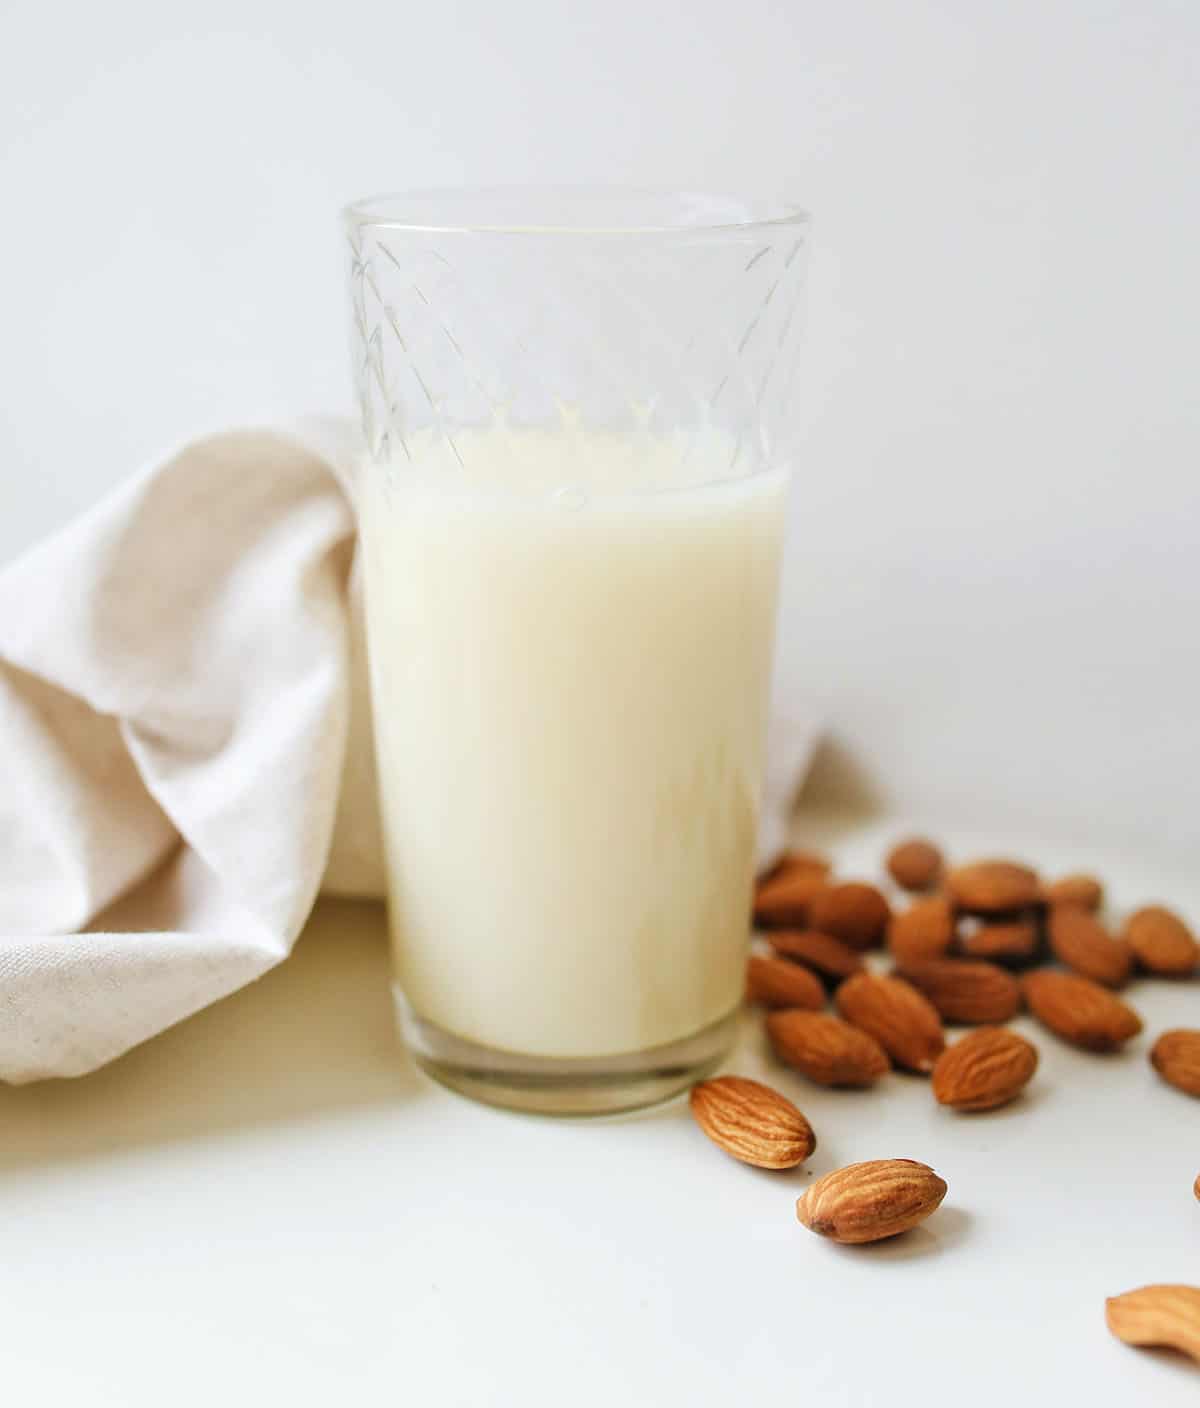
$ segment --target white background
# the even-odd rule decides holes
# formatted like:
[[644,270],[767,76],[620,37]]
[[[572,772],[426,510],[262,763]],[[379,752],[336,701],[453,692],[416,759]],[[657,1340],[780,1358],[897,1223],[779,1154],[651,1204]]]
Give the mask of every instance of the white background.
[[[785,604],[782,667],[799,705],[832,721],[819,787],[1035,851],[1044,832],[1061,838],[1060,864],[1109,856],[1131,903],[1160,887],[1196,915],[1197,892],[1175,887],[1200,845],[1200,395],[1200,7],[1191,0],[602,0],[499,0],[38,4],[9,0],[0,9],[0,561],[63,521],[164,445],[216,424],[350,408],[337,207],[387,186],[534,180],[680,185],[797,198],[816,214],[804,428]],[[913,1081],[854,1105],[789,1085],[819,1126],[818,1171],[880,1153],[929,1158],[949,1177],[952,1198],[927,1235],[857,1260],[804,1236],[791,1219],[793,1189],[710,1156],[679,1107],[602,1131],[522,1122],[451,1101],[398,1069],[388,1033],[379,919],[332,910],[279,973],[86,1082],[0,1092],[9,1365],[22,1404],[262,1401],[725,1403],[794,1397],[816,1403],[1185,1402],[1196,1390],[1188,1370],[1110,1343],[1101,1322],[1103,1296],[1149,1279],[1196,1279],[1193,1106],[1153,1081],[1143,1051],[1101,1064],[1051,1047],[1029,1104],[989,1123],[943,1120]],[[1190,991],[1135,993],[1153,1027],[1195,1019]]]
[[1200,843],[1200,552],[1200,7],[1190,0],[645,0],[396,0],[388,4],[218,0],[187,7],[137,0],[69,8],[9,0],[0,11],[0,187],[6,212],[0,273],[0,560],[69,516],[164,445],[202,428],[300,411],[350,410],[338,206],[363,192],[405,185],[538,180],[668,184],[799,198],[816,216],[803,434],[785,605],[782,668],[796,697],[831,721],[837,739],[820,780],[891,805],[1092,830],[1187,857]]

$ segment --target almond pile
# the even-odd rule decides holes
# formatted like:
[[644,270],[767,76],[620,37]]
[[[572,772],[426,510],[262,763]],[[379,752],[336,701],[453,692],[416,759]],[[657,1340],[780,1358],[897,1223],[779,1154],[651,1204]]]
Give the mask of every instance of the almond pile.
[[[1051,1034],[1087,1052],[1112,1053],[1143,1031],[1142,1018],[1118,993],[1135,975],[1177,980],[1193,977],[1200,963],[1200,945],[1182,917],[1158,903],[1139,908],[1115,932],[1103,919],[1104,886],[1090,873],[1044,880],[1033,867],[1011,859],[984,859],[950,867],[939,847],[923,837],[897,843],[884,859],[888,878],[905,898],[894,906],[884,888],[864,880],[839,878],[828,858],[812,852],[789,852],[759,878],[752,917],[759,938],[769,949],[748,959],[747,1000],[764,1008],[767,1039],[778,1061],[826,1087],[864,1087],[886,1078],[893,1067],[929,1077],[935,1102],[958,1112],[988,1112],[1016,1100],[1036,1073],[1039,1057],[1034,1044],[1005,1025],[1025,1008]],[[810,1231],[839,1242],[856,1245],[904,1233],[936,1211],[948,1187],[929,1165],[891,1157],[849,1165],[816,1180],[796,1203],[797,1218]],[[769,1169],[795,1168],[817,1147],[811,1124],[790,1100],[760,1082],[724,1075],[695,1085],[690,1104],[697,1123],[714,1143],[742,1162]],[[1153,1284],[1107,1301],[1107,1322],[1114,1335],[1132,1345],[1166,1345],[1200,1359],[1200,1288]],[[1149,1061],[1164,1083],[1200,1098],[1200,1032],[1199,1028],[1164,1031],[1153,1044]],[[974,1028],[948,1044],[945,1025]],[[886,967],[867,955],[882,949]]]

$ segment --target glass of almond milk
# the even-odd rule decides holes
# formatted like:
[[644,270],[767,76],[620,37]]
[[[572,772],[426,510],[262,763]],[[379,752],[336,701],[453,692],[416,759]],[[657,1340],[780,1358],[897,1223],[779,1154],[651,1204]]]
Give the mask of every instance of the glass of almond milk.
[[420,1064],[443,1083],[493,1104],[557,1114],[610,1113],[656,1102],[688,1086],[728,1052],[742,995],[789,458],[785,438],[795,366],[807,221],[801,211],[710,196],[569,188],[418,192],[367,199],[347,208],[353,352],[365,443],[359,505],[399,1028]]

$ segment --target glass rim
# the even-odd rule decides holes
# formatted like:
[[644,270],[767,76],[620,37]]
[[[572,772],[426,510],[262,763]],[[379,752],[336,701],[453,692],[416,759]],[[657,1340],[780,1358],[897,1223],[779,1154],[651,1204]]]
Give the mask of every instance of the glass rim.
[[[544,185],[445,186],[388,191],[351,201],[341,209],[342,220],[351,229],[378,229],[417,234],[492,234],[552,236],[645,236],[691,238],[708,235],[749,235],[789,228],[806,229],[812,222],[807,210],[793,203],[653,186]],[[660,203],[659,209],[677,208],[680,218],[651,220],[619,219],[603,222],[534,221],[487,219],[442,219],[425,212],[443,209],[452,215],[454,206],[527,201],[531,212],[542,202],[612,207],[614,211],[637,209],[639,203]],[[710,218],[694,218],[708,211]]]

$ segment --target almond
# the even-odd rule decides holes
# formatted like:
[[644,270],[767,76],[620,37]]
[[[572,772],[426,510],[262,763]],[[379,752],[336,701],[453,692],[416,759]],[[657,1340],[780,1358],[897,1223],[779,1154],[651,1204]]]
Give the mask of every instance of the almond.
[[941,959],[899,966],[896,974],[924,993],[945,1022],[972,1024],[983,1023],[996,1024],[1006,1022],[1016,1015],[1021,1005],[1020,985],[1012,975],[996,965],[980,961]]
[[909,984],[898,978],[864,972],[848,979],[836,990],[835,1001],[839,1011],[847,1020],[876,1039],[897,1064],[922,1073],[929,1072],[944,1048],[944,1035],[939,1015],[927,998]]
[[1038,932],[1036,924],[1030,918],[1001,923],[985,923],[961,936],[958,947],[968,957],[1007,963],[1018,966],[1035,959],[1038,948]]
[[1037,1067],[1038,1053],[1032,1043],[1016,1033],[1002,1027],[982,1027],[965,1036],[948,1048],[938,1060],[932,1073],[932,1091],[938,1103],[963,1111],[988,1110],[1007,1103],[1016,1097],[1032,1077]]
[[1133,965],[1133,954],[1128,944],[1111,936],[1091,913],[1077,905],[1057,905],[1050,910],[1047,927],[1051,950],[1061,963],[1087,978],[1113,988],[1121,987],[1128,981]]
[[947,883],[951,898],[964,912],[980,914],[1002,914],[1027,908],[1038,902],[1040,895],[1039,881],[1035,872],[1027,866],[1005,860],[985,860],[966,865],[950,872]]
[[1092,875],[1079,873],[1066,876],[1048,884],[1044,889],[1044,900],[1051,906],[1067,904],[1079,906],[1089,911],[1095,911],[1100,908],[1103,898],[1103,888],[1100,881]]
[[1193,1186],[1193,1193],[1195,1198],[1200,1202],[1200,1174],[1198,1174]]
[[890,908],[883,894],[874,886],[859,882],[846,882],[829,886],[813,897],[808,922],[812,928],[844,941],[857,949],[868,949],[881,943],[890,913]]
[[796,1203],[798,1221],[813,1232],[843,1244],[859,1244],[873,1242],[905,1232],[926,1219],[941,1204],[948,1186],[929,1166],[909,1159],[884,1159],[852,1164],[816,1180]]
[[886,866],[891,876],[901,888],[910,891],[922,891],[930,889],[940,877],[943,866],[943,858],[939,849],[931,842],[923,838],[914,838],[902,842],[893,847],[886,859]]
[[1108,1299],[1106,1303],[1106,1322],[1112,1334],[1127,1344],[1138,1346],[1158,1346],[1172,1348],[1200,1362],[1200,1288],[1177,1284],[1156,1284],[1142,1287]]
[[766,1019],[766,1030],[776,1055],[785,1063],[800,1070],[812,1080],[826,1086],[868,1086],[890,1069],[889,1059],[881,1045],[868,1034],[829,1014],[790,1009],[770,1013]]
[[1150,1052],[1150,1062],[1166,1082],[1193,1096],[1200,1096],[1200,1030],[1190,1029],[1175,1029],[1163,1033],[1154,1044]]
[[1065,1040],[1093,1051],[1112,1051],[1142,1030],[1141,1019],[1134,1010],[1108,990],[1088,979],[1075,974],[1049,970],[1038,970],[1025,975],[1022,988],[1029,1007],[1042,1023]]
[[826,992],[820,980],[808,969],[780,958],[750,956],[747,966],[747,1000],[771,1008],[797,1007],[818,1010],[826,1005]]
[[830,936],[813,931],[775,930],[768,935],[768,941],[777,954],[784,958],[804,964],[827,979],[839,981],[862,969],[863,963],[857,951]]
[[690,1107],[697,1124],[714,1143],[740,1161],[760,1168],[781,1169],[794,1167],[810,1156],[817,1144],[812,1129],[802,1113],[785,1097],[762,1083],[737,1076],[723,1076],[697,1083],[690,1092]]
[[826,888],[826,878],[823,872],[806,869],[785,872],[766,881],[757,887],[754,900],[753,917],[756,927],[766,929],[804,926],[808,921],[809,910],[816,895]]
[[1200,957],[1200,947],[1188,927],[1176,914],[1162,906],[1148,906],[1137,911],[1125,922],[1124,935],[1141,966],[1152,973],[1167,976],[1186,976],[1192,973]]
[[758,880],[760,885],[788,874],[795,874],[801,872],[816,872],[826,876],[831,870],[831,861],[820,853],[804,850],[788,850],[779,855],[773,863],[760,873]]
[[954,940],[956,923],[953,909],[948,899],[939,895],[917,900],[906,909],[891,916],[887,930],[887,945],[897,962],[906,963],[941,957],[949,950]]

